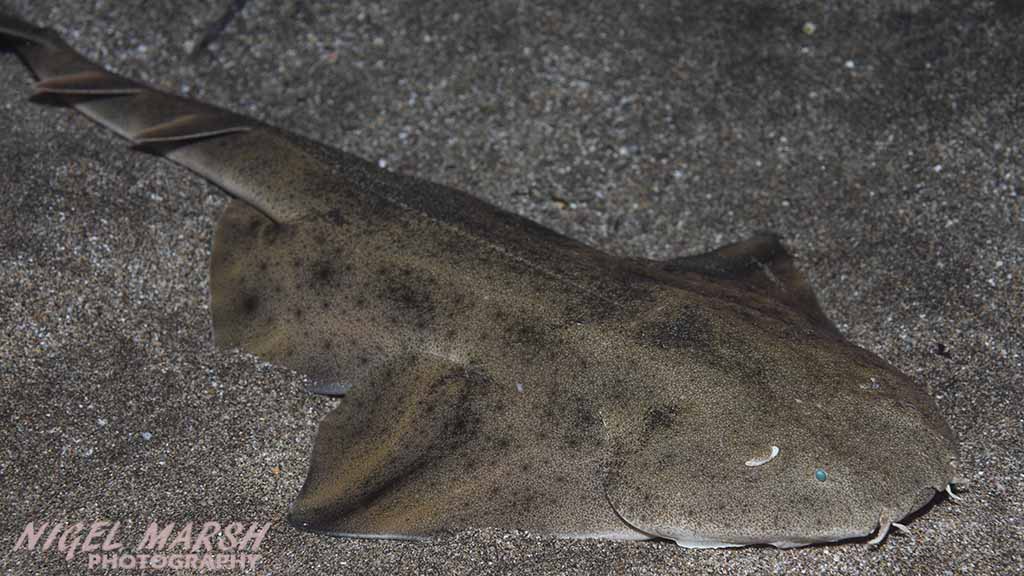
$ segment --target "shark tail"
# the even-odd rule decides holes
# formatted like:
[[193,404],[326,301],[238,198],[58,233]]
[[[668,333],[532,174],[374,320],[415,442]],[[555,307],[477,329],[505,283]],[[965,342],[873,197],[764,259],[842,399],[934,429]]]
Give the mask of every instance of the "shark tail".
[[0,40],[14,49],[38,80],[34,86],[37,97],[55,98],[136,144],[164,141],[182,141],[250,130],[260,125],[255,121],[219,108],[162,92],[109,71],[78,54],[53,31],[35,26],[16,17],[0,14]]
[[79,54],[50,29],[38,27],[12,15],[0,13],[0,48],[13,49],[35,76],[35,98],[71,107],[130,141],[135,146],[166,157],[195,171],[279,223],[301,218],[318,209],[330,170],[312,149],[319,145],[275,129],[248,117],[190,99],[164,92],[109,71]]

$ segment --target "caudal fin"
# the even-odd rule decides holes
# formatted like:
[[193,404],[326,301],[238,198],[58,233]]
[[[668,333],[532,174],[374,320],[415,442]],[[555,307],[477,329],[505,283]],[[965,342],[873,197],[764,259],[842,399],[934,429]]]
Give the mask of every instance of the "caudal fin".
[[[145,147],[193,170],[259,210],[276,222],[294,220],[320,208],[331,169],[309,152],[311,144],[297,137],[269,127],[253,119],[193,100],[163,92],[106,70],[76,52],[53,31],[35,26],[11,15],[0,13],[0,46],[13,49],[39,80],[35,85],[37,95],[69,106],[141,147]],[[221,142],[222,137],[233,136],[231,143]]]
[[28,42],[40,45],[46,45],[55,40],[59,43],[59,39],[50,31],[46,29],[37,27],[14,16],[6,13],[0,12],[0,39],[2,39],[4,44],[13,44],[21,42]]
[[[184,140],[231,132],[249,130],[259,125],[256,121],[212,106],[157,91],[145,85],[110,72],[75,52],[54,31],[38,27],[10,15],[0,15],[0,41],[13,48],[38,79],[35,87],[37,94],[55,97],[131,141],[140,143],[138,136],[158,126],[177,126],[177,131],[164,130],[163,137]],[[208,123],[174,122],[185,116],[205,119]]]

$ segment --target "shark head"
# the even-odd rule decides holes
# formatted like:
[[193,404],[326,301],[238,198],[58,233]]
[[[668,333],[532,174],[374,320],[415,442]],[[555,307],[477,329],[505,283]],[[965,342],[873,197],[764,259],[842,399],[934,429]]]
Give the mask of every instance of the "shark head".
[[936,495],[946,490],[954,476],[955,440],[918,384],[867,352],[847,343],[837,343],[815,347],[802,346],[798,354],[778,345],[765,345],[742,361],[741,356],[693,369],[695,362],[686,361],[687,370],[672,369],[672,361],[663,362],[666,374],[647,374],[629,408],[606,419],[612,453],[606,484],[608,500],[620,518],[634,529],[690,547],[722,547],[761,544],[788,547],[866,537],[876,532],[879,542],[891,525],[931,502]]

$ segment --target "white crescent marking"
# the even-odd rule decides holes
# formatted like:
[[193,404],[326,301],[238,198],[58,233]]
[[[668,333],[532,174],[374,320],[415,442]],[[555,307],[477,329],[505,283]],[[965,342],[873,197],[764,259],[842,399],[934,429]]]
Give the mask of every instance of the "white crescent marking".
[[779,447],[772,445],[770,454],[766,457],[756,457],[749,460],[745,462],[745,466],[752,467],[760,466],[769,462],[778,456],[780,452]]

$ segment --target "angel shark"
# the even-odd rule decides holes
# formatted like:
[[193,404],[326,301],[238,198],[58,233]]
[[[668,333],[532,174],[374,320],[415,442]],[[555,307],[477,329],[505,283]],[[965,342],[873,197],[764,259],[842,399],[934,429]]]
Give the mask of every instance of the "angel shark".
[[240,349],[307,375],[318,394],[341,396],[338,406],[320,425],[307,478],[289,513],[290,522],[299,528],[346,537],[426,538],[443,531],[480,527],[520,529],[561,537],[632,539],[666,538],[691,548],[766,544],[787,547],[871,536],[879,543],[893,525],[951,487],[956,441],[924,388],[875,355],[847,341],[822,312],[811,289],[777,236],[764,233],[704,254],[664,261],[612,256],[457,190],[381,169],[367,161],[235,113],[165,93],[107,71],[79,55],[54,33],[11,16],[0,16],[0,37],[34,72],[36,94],[72,107],[141,148],[179,163],[213,182],[232,197],[217,226],[209,269],[215,342],[220,347]]

